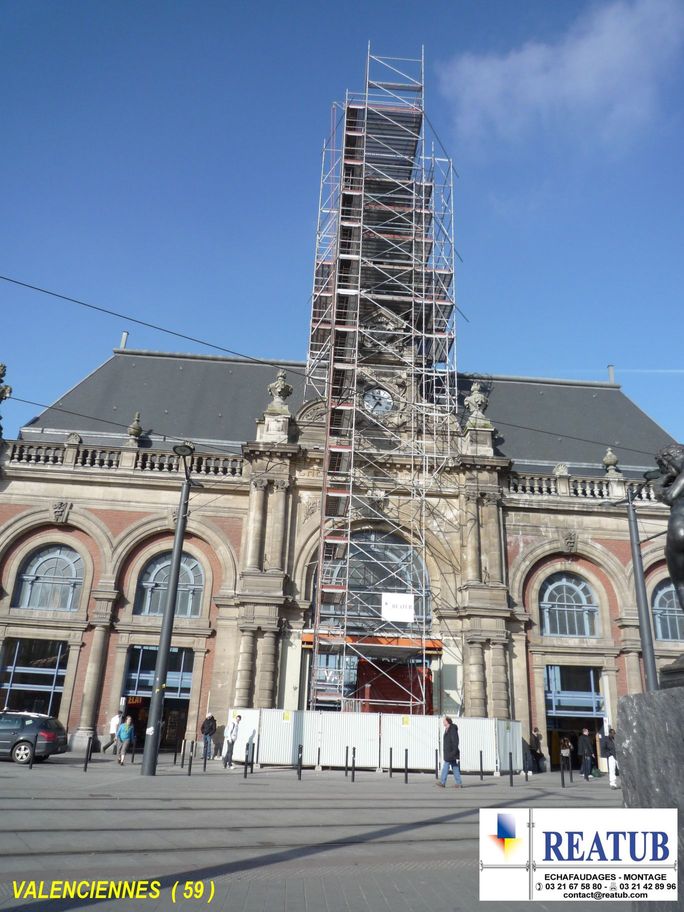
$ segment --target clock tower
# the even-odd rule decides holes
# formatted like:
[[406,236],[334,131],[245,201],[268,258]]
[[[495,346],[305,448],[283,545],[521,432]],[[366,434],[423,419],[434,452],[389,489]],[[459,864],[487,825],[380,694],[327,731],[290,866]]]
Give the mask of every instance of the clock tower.
[[413,713],[431,712],[431,656],[440,648],[432,624],[436,593],[431,590],[427,547],[434,499],[443,496],[457,443],[454,341],[452,168],[449,159],[435,155],[435,141],[427,136],[423,107],[424,60],[380,57],[368,50],[364,92],[350,93],[333,110],[334,133],[324,147],[308,365],[307,398],[324,400],[325,439],[320,534],[313,612],[308,704],[312,708],[381,710],[385,698]]

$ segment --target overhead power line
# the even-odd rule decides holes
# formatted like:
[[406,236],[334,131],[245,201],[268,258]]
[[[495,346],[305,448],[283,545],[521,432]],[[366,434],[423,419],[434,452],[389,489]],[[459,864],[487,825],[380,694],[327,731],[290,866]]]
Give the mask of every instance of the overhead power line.
[[[254,363],[277,367],[281,367],[281,363],[244,354],[240,352],[147,321],[100,306],[88,303],[81,300],[8,277],[0,275],[0,280],[78,305],[97,312],[105,314],[179,338],[234,356],[239,357]],[[288,368],[290,373],[306,377],[306,372]]]

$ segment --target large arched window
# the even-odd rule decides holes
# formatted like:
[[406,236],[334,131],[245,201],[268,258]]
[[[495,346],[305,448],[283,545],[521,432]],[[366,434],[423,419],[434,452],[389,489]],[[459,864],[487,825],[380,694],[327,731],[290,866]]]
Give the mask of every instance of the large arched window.
[[52,545],[33,552],[24,562],[19,573],[12,603],[13,607],[43,610],[74,611],[78,609],[83,580],[83,561],[76,551],[64,545]]
[[[430,626],[431,614],[428,576],[423,561],[411,546],[396,534],[370,530],[353,533],[349,553],[349,593],[346,622],[348,632],[390,631],[393,627],[414,632]],[[341,603],[324,602],[321,606],[322,619],[344,622],[344,608]],[[332,566],[331,583],[343,578],[345,571],[344,562]]]
[[674,587],[670,580],[666,579],[657,585],[652,595],[652,607],[656,640],[684,640],[684,612],[679,606]]
[[[171,552],[166,552],[155,557],[146,565],[140,577],[137,588],[133,613],[137,615],[158,616],[163,614],[166,594],[168,587],[171,559]],[[183,553],[181,560],[175,613],[175,617],[198,617],[201,612],[201,602],[204,584],[204,576],[201,566],[197,560],[187,553]]]
[[546,636],[569,637],[594,637],[598,635],[598,605],[596,597],[586,580],[575,574],[560,572],[548,577],[542,585],[539,598],[542,634]]

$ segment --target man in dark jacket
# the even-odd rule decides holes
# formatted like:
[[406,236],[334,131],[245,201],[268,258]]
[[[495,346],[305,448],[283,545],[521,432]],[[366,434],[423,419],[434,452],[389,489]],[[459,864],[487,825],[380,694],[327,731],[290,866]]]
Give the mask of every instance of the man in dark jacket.
[[591,772],[593,766],[594,748],[592,740],[589,736],[589,729],[585,727],[578,739],[577,750],[578,755],[581,760],[581,768],[583,776],[585,780],[593,779]]
[[212,714],[208,713],[201,727],[201,734],[203,735],[204,749],[204,756],[208,759],[213,759],[213,736],[215,735],[217,728],[216,721]]
[[443,721],[444,728],[443,741],[443,764],[441,772],[440,781],[436,785],[445,789],[449,771],[450,768],[453,772],[456,788],[462,788],[462,781],[459,763],[460,759],[459,740],[458,727],[455,725],[450,717],[445,717]]

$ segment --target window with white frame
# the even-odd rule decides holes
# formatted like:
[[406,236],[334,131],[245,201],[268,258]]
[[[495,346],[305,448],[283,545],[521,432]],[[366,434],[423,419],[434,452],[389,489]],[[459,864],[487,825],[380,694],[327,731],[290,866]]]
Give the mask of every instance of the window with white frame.
[[[159,616],[163,614],[170,573],[171,551],[155,556],[145,567],[138,582],[133,613],[136,615]],[[195,618],[200,616],[202,595],[204,586],[204,575],[200,564],[192,555],[183,552],[181,559],[175,611],[175,617]]]
[[69,612],[78,610],[84,575],[82,558],[76,551],[66,545],[50,545],[33,552],[23,563],[18,576],[12,603],[12,607],[42,610],[53,610]]
[[541,588],[539,599],[542,631],[543,636],[570,637],[598,637],[598,604],[595,594],[586,580],[575,574],[561,572],[554,574],[545,580]]
[[678,603],[675,589],[670,580],[666,579],[659,583],[654,590],[652,598],[652,608],[656,640],[670,640],[679,641],[684,640],[684,613]]

